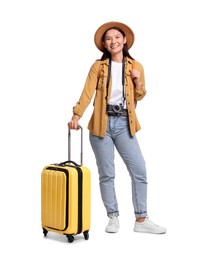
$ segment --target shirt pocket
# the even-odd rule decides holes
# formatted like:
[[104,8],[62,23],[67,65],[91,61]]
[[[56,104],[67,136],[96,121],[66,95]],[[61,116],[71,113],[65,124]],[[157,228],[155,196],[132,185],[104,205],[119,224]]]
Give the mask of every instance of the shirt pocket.
[[96,90],[99,91],[104,92],[105,88],[106,88],[106,84],[107,78],[105,75],[104,71],[102,70],[100,73],[99,78],[97,84]]

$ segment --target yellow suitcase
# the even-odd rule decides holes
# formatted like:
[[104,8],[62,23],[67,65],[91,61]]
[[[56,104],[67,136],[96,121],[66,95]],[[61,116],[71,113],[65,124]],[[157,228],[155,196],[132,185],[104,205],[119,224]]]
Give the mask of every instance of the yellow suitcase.
[[83,159],[82,158],[82,144],[83,130],[80,125],[81,133],[81,163],[80,165],[75,162],[70,160],[70,129],[68,134],[69,159],[68,161],[56,164],[51,164],[44,167],[41,176],[41,218],[43,233],[46,237],[48,232],[55,232],[66,236],[70,243],[74,241],[74,236],[78,234],[83,233],[85,240],[89,240],[90,220],[90,194],[91,186],[90,188],[91,181],[90,170],[86,167],[82,166]]

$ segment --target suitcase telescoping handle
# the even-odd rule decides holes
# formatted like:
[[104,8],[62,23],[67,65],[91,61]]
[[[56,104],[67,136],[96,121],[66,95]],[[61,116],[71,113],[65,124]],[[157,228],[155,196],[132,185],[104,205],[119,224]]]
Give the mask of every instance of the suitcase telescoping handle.
[[[82,126],[78,125],[80,126],[78,126],[81,132],[81,141],[80,156],[80,164],[83,165],[83,130]],[[68,134],[68,161],[71,161],[71,130],[69,127]]]

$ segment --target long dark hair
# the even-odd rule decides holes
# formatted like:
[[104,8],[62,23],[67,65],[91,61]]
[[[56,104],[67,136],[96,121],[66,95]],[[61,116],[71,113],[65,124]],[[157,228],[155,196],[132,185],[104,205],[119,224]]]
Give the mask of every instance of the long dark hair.
[[[123,55],[124,57],[128,57],[132,59],[133,60],[134,60],[129,53],[129,51],[127,43],[125,43],[123,49]],[[100,60],[104,60],[108,58],[111,58],[111,54],[105,47],[103,53],[103,54]],[[106,31],[104,33],[102,37],[102,41],[104,41],[105,35],[108,30],[113,29],[117,30],[124,36],[122,37],[126,37],[125,33],[120,29],[117,27],[113,27],[111,28],[110,28]]]

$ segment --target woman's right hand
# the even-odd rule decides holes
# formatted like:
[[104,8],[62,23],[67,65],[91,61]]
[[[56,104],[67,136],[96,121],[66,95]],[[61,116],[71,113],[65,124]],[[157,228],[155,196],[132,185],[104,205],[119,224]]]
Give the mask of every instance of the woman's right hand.
[[78,122],[80,118],[78,115],[73,115],[71,120],[72,121],[68,122],[68,127],[71,129],[79,130],[80,128],[79,127],[79,123]]

